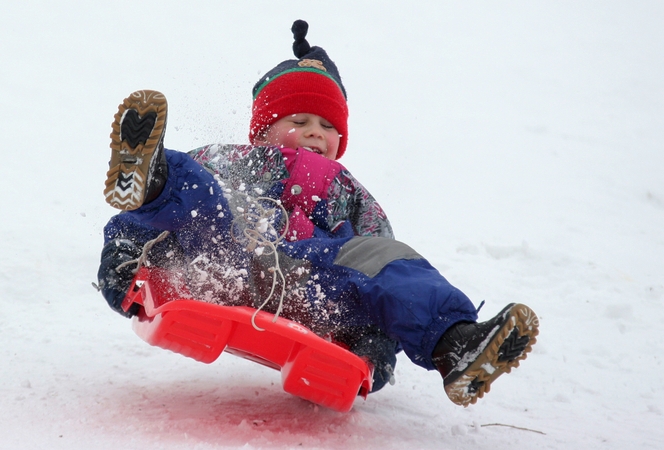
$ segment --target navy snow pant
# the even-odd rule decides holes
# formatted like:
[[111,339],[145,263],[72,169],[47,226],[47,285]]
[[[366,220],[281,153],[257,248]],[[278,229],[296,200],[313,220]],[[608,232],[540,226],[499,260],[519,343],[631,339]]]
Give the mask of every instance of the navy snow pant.
[[[391,239],[376,237],[326,237],[281,244],[278,250],[291,261],[305,261],[310,269],[309,280],[317,280],[307,286],[307,295],[313,303],[324,297],[327,306],[336,304],[341,312],[340,318],[351,326],[376,325],[400,345],[412,362],[429,370],[435,369],[431,357],[434,347],[444,332],[453,324],[462,321],[477,321],[476,308],[463,293],[452,285],[425,259],[405,244]],[[169,167],[168,179],[161,195],[155,200],[136,210],[118,215],[113,229],[123,222],[147,225],[152,228],[171,231],[186,254],[193,257],[202,253],[212,253],[220,246],[235,253],[237,265],[249,265],[253,256],[230,238],[233,216],[222,188],[212,175],[185,153],[165,150]],[[114,230],[106,229],[106,239],[111,238]]]

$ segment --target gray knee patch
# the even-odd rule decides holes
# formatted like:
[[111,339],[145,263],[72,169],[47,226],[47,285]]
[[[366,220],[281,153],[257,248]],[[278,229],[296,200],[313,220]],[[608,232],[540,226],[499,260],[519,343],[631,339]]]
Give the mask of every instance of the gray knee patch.
[[410,247],[404,243],[387,238],[377,237],[355,237],[342,246],[333,264],[350,268],[361,272],[370,277],[374,277],[388,264],[394,261],[403,259],[407,260],[420,259],[424,258]]

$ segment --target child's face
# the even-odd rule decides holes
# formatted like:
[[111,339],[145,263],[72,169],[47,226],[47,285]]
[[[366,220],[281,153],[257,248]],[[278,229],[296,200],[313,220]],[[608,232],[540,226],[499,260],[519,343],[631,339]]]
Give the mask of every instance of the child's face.
[[312,151],[318,153],[331,160],[335,160],[338,151],[340,139],[339,134],[332,124],[323,118],[317,115],[305,113],[300,113],[282,118],[270,125],[263,135],[256,142],[265,145],[272,145],[296,149],[300,147],[305,147]]

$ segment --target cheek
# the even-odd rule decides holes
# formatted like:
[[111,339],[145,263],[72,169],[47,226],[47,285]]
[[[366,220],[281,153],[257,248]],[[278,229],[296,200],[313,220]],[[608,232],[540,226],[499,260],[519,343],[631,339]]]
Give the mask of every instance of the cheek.
[[290,129],[286,129],[283,134],[281,138],[281,144],[285,147],[296,149],[299,145],[298,144],[300,134],[297,129],[292,128]]
[[327,140],[328,143],[334,145],[337,150],[340,142],[340,138],[338,132],[334,131],[334,132],[329,134]]

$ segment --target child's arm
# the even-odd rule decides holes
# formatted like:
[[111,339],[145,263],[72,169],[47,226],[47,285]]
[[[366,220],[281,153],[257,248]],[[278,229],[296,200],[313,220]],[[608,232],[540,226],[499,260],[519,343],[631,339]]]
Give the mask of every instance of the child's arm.
[[209,145],[189,152],[193,159],[220,178],[229,188],[254,196],[266,195],[281,200],[289,213],[290,229],[289,238],[299,240],[327,234],[333,234],[349,223],[354,235],[394,238],[391,225],[384,211],[370,193],[340,164],[308,151],[244,145]]
[[330,188],[335,192],[329,196],[335,200],[330,202],[329,208],[331,217],[349,220],[353,227],[355,235],[384,237],[394,239],[393,230],[385,212],[368,190],[344,168],[338,175]]

